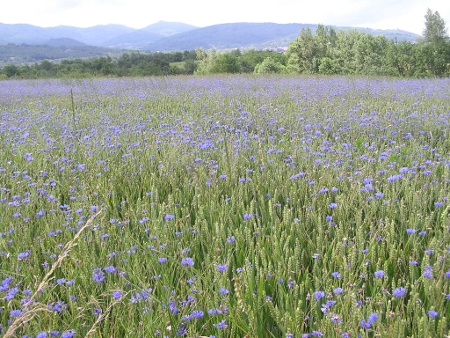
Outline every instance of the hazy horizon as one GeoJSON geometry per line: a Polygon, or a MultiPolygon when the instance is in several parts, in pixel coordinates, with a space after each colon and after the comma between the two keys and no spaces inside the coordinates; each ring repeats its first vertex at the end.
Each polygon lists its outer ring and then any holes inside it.
{"type": "Polygon", "coordinates": [[[71,26],[84,28],[100,25],[115,24],[140,29],[161,21],[184,23],[199,27],[204,27],[218,24],[242,22],[258,23],[267,22],[283,24],[290,23],[315,24],[371,28],[376,29],[397,29],[407,31],[421,35],[424,28],[424,16],[428,8],[438,12],[448,25],[450,21],[450,2],[445,3],[437,0],[399,0],[395,1],[383,0],[368,0],[364,1],[346,0],[339,1],[325,0],[313,2],[302,0],[279,0],[275,6],[268,0],[258,1],[254,0],[246,1],[229,0],[223,7],[205,0],[193,0],[189,2],[178,0],[166,1],[160,4],[152,5],[140,0],[54,0],[44,3],[40,3],[33,0],[17,0],[2,4],[0,15],[0,22],[6,24],[29,24],[42,27],[71,26]]]}

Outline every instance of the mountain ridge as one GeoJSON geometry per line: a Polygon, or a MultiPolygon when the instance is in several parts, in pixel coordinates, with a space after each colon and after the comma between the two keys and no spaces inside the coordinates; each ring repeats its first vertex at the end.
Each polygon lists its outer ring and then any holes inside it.
{"type": "MultiPolygon", "coordinates": [[[[280,24],[268,22],[262,23],[251,23],[247,22],[219,24],[203,27],[198,27],[179,22],[170,22],[162,20],[143,28],[138,29],[116,24],[100,25],[84,28],[70,26],[42,27],[25,24],[6,24],[0,23],[0,45],[11,44],[53,45],[57,43],[62,44],[65,40],[70,46],[78,45],[154,52],[158,51],[163,52],[193,50],[198,48],[222,50],[239,48],[244,49],[276,49],[280,47],[285,48],[298,36],[302,28],[310,28],[314,34],[317,24],[301,24],[297,23],[285,24],[280,24]]],[[[331,26],[337,31],[353,29],[375,35],[383,35],[390,39],[415,41],[420,35],[400,30],[384,30],[356,27],[345,27],[331,26]]]]}

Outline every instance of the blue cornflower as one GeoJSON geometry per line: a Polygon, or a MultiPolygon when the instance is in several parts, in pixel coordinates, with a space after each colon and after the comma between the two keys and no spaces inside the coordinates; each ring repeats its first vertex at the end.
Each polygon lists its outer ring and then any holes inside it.
{"type": "Polygon", "coordinates": [[[104,274],[102,270],[97,268],[98,269],[94,269],[93,272],[92,278],[95,282],[100,283],[102,283],[104,280],[104,274]]]}
{"type": "Polygon", "coordinates": [[[438,312],[437,312],[433,310],[429,310],[428,313],[429,316],[434,318],[437,317],[438,317],[438,312]]]}
{"type": "Polygon", "coordinates": [[[209,309],[208,312],[209,315],[219,315],[223,313],[220,309],[216,308],[211,308],[213,309],[209,309]]]}
{"type": "Polygon", "coordinates": [[[63,312],[67,307],[67,306],[64,301],[58,301],[53,304],[49,304],[47,309],[55,311],[59,313],[63,312]]]}
{"type": "Polygon", "coordinates": [[[166,216],[165,214],[164,220],[169,221],[174,219],[175,217],[175,216],[171,214],[167,214],[166,216]]]}
{"type": "Polygon", "coordinates": [[[229,290],[225,288],[223,288],[223,287],[219,289],[219,294],[229,295],[227,294],[229,294],[229,290]]]}
{"type": "Polygon", "coordinates": [[[9,313],[11,317],[18,317],[22,315],[22,311],[20,310],[11,310],[13,311],[9,311],[11,312],[9,313]]]}
{"type": "Polygon", "coordinates": [[[27,251],[19,253],[17,256],[17,257],[19,260],[24,259],[29,256],[30,252],[30,250],[27,250],[27,251]]]}
{"type": "Polygon", "coordinates": [[[431,270],[427,270],[423,272],[423,276],[428,279],[432,279],[433,278],[433,274],[431,270]]]}
{"type": "Polygon", "coordinates": [[[302,172],[299,173],[294,175],[293,174],[290,178],[290,180],[295,180],[300,178],[304,176],[305,174],[302,172]]]}
{"type": "Polygon", "coordinates": [[[374,277],[379,278],[381,278],[385,276],[385,272],[382,270],[377,270],[379,271],[375,271],[374,276],[374,277]]]}
{"type": "Polygon", "coordinates": [[[66,331],[61,334],[61,338],[72,338],[76,335],[75,334],[76,331],[72,329],[73,330],[66,331]]]}
{"type": "Polygon", "coordinates": [[[330,275],[332,275],[332,277],[336,278],[340,278],[341,276],[342,275],[338,272],[334,272],[330,275]]]}
{"type": "Polygon", "coordinates": [[[367,321],[364,319],[363,318],[360,322],[360,326],[367,329],[370,328],[371,328],[372,324],[377,320],[378,316],[376,313],[372,313],[368,318],[367,321]]]}
{"type": "Polygon", "coordinates": [[[385,195],[381,192],[377,192],[375,195],[375,198],[380,199],[385,195]]]}
{"type": "Polygon", "coordinates": [[[393,295],[396,297],[401,297],[405,294],[406,290],[404,287],[399,287],[393,290],[393,295]]]}
{"type": "Polygon", "coordinates": [[[118,291],[113,291],[112,294],[113,298],[116,299],[120,299],[122,296],[122,292],[118,291]]]}
{"type": "Polygon", "coordinates": [[[323,291],[316,291],[315,293],[314,291],[314,296],[315,300],[318,300],[324,297],[325,297],[325,292],[323,291]]]}
{"type": "Polygon", "coordinates": [[[108,273],[115,274],[117,270],[114,266],[107,266],[109,267],[105,267],[103,270],[108,273]]]}
{"type": "Polygon", "coordinates": [[[216,267],[219,272],[226,272],[228,268],[228,265],[226,264],[218,264],[217,267],[216,267]]]}
{"type": "Polygon", "coordinates": [[[200,310],[195,310],[191,313],[191,317],[198,319],[202,318],[204,316],[204,312],[200,310]]]}
{"type": "Polygon", "coordinates": [[[190,257],[184,257],[183,259],[182,257],[181,264],[183,265],[190,266],[194,266],[194,260],[190,257]]]}
{"type": "Polygon", "coordinates": [[[344,290],[342,288],[338,287],[339,288],[335,288],[333,291],[333,293],[337,294],[341,294],[344,290]]]}
{"type": "Polygon", "coordinates": [[[222,320],[222,321],[216,324],[213,324],[214,328],[221,329],[226,329],[228,327],[225,320],[222,320]]]}

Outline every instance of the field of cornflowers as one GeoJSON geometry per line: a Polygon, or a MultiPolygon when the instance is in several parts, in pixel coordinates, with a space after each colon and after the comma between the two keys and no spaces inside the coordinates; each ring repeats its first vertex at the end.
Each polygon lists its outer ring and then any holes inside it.
{"type": "Polygon", "coordinates": [[[133,79],[2,81],[0,87],[0,328],[3,337],[422,337],[444,337],[450,334],[450,138],[450,79],[416,80],[236,76],[232,77],[186,77],[133,79]]]}

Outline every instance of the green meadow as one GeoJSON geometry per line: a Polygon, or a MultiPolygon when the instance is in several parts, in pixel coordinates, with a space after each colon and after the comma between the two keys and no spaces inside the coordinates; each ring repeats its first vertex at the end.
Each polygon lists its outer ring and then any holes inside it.
{"type": "Polygon", "coordinates": [[[274,76],[208,76],[71,80],[2,80],[0,91],[0,334],[6,337],[376,337],[444,337],[450,335],[450,139],[450,79],[405,80],[373,78],[274,76]]]}

